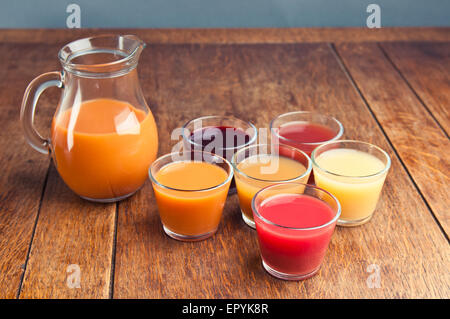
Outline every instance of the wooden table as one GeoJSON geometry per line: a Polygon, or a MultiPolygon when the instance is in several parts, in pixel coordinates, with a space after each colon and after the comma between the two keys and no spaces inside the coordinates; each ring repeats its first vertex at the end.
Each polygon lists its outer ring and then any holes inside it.
{"type": "MultiPolygon", "coordinates": [[[[0,271],[0,298],[340,298],[450,298],[449,197],[450,149],[450,28],[395,28],[377,30],[359,29],[108,30],[0,30],[0,271]],[[135,33],[149,44],[142,54],[139,66],[141,85],[158,124],[160,143],[159,154],[167,153],[177,141],[170,140],[170,132],[192,118],[214,114],[234,115],[264,128],[278,114],[295,110],[315,110],[336,116],[345,126],[345,138],[368,141],[386,149],[393,161],[376,213],[370,223],[356,228],[337,228],[319,274],[310,280],[299,282],[284,282],[269,276],[261,266],[255,232],[241,221],[236,194],[228,199],[220,227],[214,237],[198,243],[182,243],[168,238],[162,230],[150,182],[132,197],[116,204],[100,205],[81,200],[65,186],[48,157],[35,152],[25,141],[19,123],[19,108],[26,85],[40,73],[61,69],[56,54],[62,45],[76,38],[110,31],[114,33],[135,33]],[[68,265],[78,265],[81,277],[80,288],[68,288],[67,281],[78,269],[68,265]],[[379,275],[379,289],[367,283],[379,275]]],[[[36,119],[38,130],[47,133],[61,91],[52,88],[41,98],[36,119]]]]}

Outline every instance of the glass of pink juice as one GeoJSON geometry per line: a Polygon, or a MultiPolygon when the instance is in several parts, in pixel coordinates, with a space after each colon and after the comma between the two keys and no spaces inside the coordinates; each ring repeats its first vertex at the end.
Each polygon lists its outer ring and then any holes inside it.
{"type": "Polygon", "coordinates": [[[341,211],[340,205],[337,199],[327,191],[311,185],[292,182],[293,183],[276,184],[262,189],[253,197],[252,206],[263,266],[268,273],[280,279],[289,280],[301,280],[309,278],[317,273],[321,265],[341,211]]]}
{"type": "MultiPolygon", "coordinates": [[[[338,120],[330,116],[318,113],[306,111],[297,111],[282,114],[273,119],[270,124],[272,143],[277,144],[283,144],[298,148],[303,151],[309,156],[315,148],[326,142],[337,140],[342,137],[344,131],[343,126],[338,120]]],[[[308,183],[314,184],[314,177],[311,173],[308,183]]]]}

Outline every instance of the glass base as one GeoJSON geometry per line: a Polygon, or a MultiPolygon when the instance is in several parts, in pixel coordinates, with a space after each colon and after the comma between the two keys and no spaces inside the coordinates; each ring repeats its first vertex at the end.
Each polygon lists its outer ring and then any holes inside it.
{"type": "Polygon", "coordinates": [[[275,270],[269,266],[262,259],[262,263],[265,270],[271,275],[279,279],[286,280],[290,280],[294,281],[303,280],[307,279],[315,275],[319,271],[320,267],[321,266],[318,267],[313,271],[307,274],[288,274],[280,272],[275,270]]]}
{"type": "Polygon", "coordinates": [[[241,209],[241,211],[242,217],[245,223],[250,227],[254,229],[256,229],[255,222],[247,217],[241,209]]]}
{"type": "Polygon", "coordinates": [[[111,203],[120,201],[129,197],[136,193],[138,191],[135,191],[133,192],[119,197],[113,198],[99,199],[95,198],[91,198],[79,195],[81,198],[92,202],[103,203],[111,203]]]}
{"type": "Polygon", "coordinates": [[[189,242],[198,241],[204,240],[212,236],[218,230],[216,229],[207,233],[199,235],[181,235],[173,232],[167,228],[163,225],[164,232],[170,237],[176,240],[181,241],[189,242]]]}
{"type": "Polygon", "coordinates": [[[350,220],[338,219],[337,224],[337,225],[345,227],[354,227],[362,225],[366,223],[370,220],[373,215],[373,214],[370,215],[362,219],[356,220],[350,220]]]}

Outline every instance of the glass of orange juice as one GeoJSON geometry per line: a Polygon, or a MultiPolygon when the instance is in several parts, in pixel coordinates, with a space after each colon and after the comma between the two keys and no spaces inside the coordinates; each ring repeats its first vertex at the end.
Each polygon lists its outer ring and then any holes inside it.
{"type": "Polygon", "coordinates": [[[232,163],[235,173],[235,180],[239,202],[243,220],[250,227],[255,228],[251,203],[254,196],[260,189],[278,183],[295,182],[306,183],[310,175],[312,169],[312,165],[310,159],[306,153],[298,149],[291,146],[278,144],[256,144],[244,148],[235,153],[232,159],[232,163]]]}
{"type": "Polygon", "coordinates": [[[337,225],[344,226],[356,226],[361,225],[369,221],[375,210],[386,177],[391,164],[390,157],[385,151],[378,147],[369,143],[350,140],[342,140],[324,143],[312,152],[313,169],[315,178],[315,182],[317,186],[326,190],[334,195],[339,201],[342,207],[342,212],[337,225]]]}
{"type": "Polygon", "coordinates": [[[224,158],[211,153],[200,151],[185,151],[181,153],[176,152],[165,155],[157,159],[150,167],[149,174],[153,187],[160,217],[165,233],[172,238],[183,241],[196,241],[205,239],[213,235],[218,228],[228,191],[233,175],[232,165],[224,158]]]}

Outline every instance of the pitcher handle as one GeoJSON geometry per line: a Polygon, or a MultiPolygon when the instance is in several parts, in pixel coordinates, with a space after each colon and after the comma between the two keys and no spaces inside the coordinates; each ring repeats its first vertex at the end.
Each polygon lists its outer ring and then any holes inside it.
{"type": "Polygon", "coordinates": [[[56,72],[51,72],[45,73],[35,78],[28,86],[25,91],[21,107],[20,118],[27,142],[35,149],[41,153],[45,154],[49,154],[50,140],[41,136],[34,127],[34,116],[38,100],[43,91],[48,88],[55,86],[59,88],[63,88],[63,77],[61,72],[54,71],[56,72]]]}

